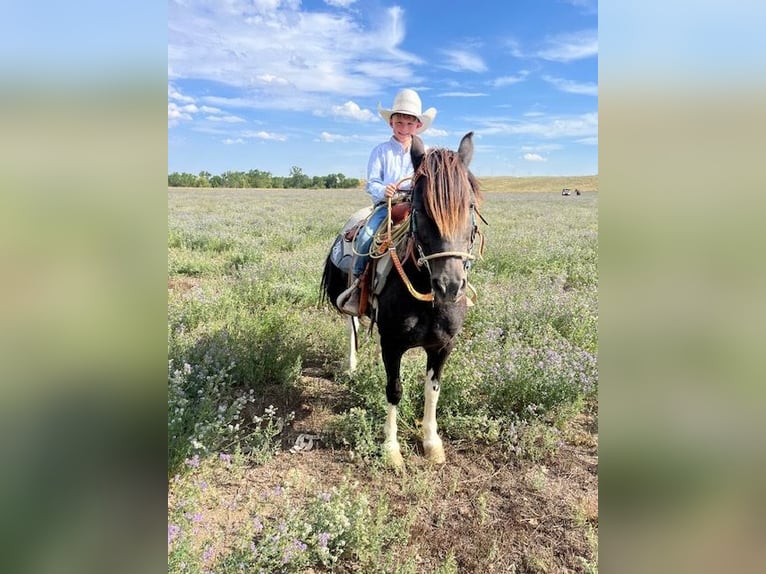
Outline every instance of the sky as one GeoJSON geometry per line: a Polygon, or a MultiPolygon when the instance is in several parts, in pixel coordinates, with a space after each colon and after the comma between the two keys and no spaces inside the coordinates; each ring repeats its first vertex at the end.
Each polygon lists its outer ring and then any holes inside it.
{"type": "Polygon", "coordinates": [[[470,168],[478,176],[598,175],[598,0],[410,1],[382,0],[170,0],[168,4],[168,171],[189,173],[261,170],[287,177],[295,166],[308,176],[343,173],[346,177],[364,179],[370,150],[391,137],[391,129],[378,113],[378,106],[389,108],[401,88],[416,89],[425,109],[435,107],[438,113],[431,127],[421,135],[427,146],[456,149],[463,134],[474,131],[475,154],[470,168]]]}

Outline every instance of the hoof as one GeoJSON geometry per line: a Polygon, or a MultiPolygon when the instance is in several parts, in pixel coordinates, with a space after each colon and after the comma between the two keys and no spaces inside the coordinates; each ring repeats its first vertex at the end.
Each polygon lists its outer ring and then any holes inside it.
{"type": "Polygon", "coordinates": [[[435,464],[444,464],[446,460],[444,450],[441,442],[437,443],[423,444],[425,456],[428,461],[435,464]]]}
{"type": "Polygon", "coordinates": [[[386,445],[384,448],[384,455],[383,457],[386,464],[392,468],[399,469],[403,467],[403,459],[398,445],[390,447],[386,445]]]}

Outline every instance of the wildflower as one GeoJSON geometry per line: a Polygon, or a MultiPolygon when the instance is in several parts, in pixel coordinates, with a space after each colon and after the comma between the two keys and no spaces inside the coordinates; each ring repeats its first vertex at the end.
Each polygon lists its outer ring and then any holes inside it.
{"type": "Polygon", "coordinates": [[[208,546],[205,550],[203,554],[202,558],[204,562],[208,562],[213,556],[214,550],[212,546],[208,546]]]}
{"type": "Polygon", "coordinates": [[[192,458],[188,459],[185,460],[185,464],[190,467],[196,468],[200,466],[200,460],[199,455],[195,454],[192,458]]]}
{"type": "Polygon", "coordinates": [[[168,545],[179,536],[181,532],[181,528],[179,526],[172,524],[168,524],[168,545]]]}
{"type": "Polygon", "coordinates": [[[188,375],[191,374],[192,370],[192,368],[188,363],[184,362],[183,366],[183,370],[184,374],[188,375]]]}
{"type": "Polygon", "coordinates": [[[331,498],[331,494],[327,492],[322,492],[324,493],[320,493],[319,497],[325,502],[329,502],[331,498]]]}
{"type": "Polygon", "coordinates": [[[225,464],[227,465],[231,465],[231,454],[221,453],[219,455],[219,460],[225,464]]]}
{"type": "Polygon", "coordinates": [[[260,533],[263,529],[264,528],[262,523],[259,517],[257,515],[253,520],[254,529],[256,533],[260,533]]]}
{"type": "Polygon", "coordinates": [[[320,548],[326,548],[330,537],[330,534],[326,532],[323,532],[318,535],[319,545],[320,548]]]}

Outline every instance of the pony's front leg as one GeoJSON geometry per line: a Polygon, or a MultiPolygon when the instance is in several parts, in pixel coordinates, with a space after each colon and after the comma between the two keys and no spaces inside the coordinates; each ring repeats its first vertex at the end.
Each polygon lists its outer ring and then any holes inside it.
{"type": "Polygon", "coordinates": [[[423,443],[424,452],[427,459],[433,463],[442,464],[446,460],[442,442],[437,432],[436,409],[440,392],[440,382],[442,367],[451,350],[443,349],[435,352],[428,351],[427,370],[424,387],[423,443]]]}
{"type": "Polygon", "coordinates": [[[383,452],[385,460],[392,466],[396,468],[403,466],[403,460],[397,436],[397,408],[402,396],[402,389],[400,379],[400,365],[403,352],[399,351],[393,351],[381,341],[383,359],[387,376],[386,396],[388,402],[386,420],[384,428],[384,437],[383,452]]]}

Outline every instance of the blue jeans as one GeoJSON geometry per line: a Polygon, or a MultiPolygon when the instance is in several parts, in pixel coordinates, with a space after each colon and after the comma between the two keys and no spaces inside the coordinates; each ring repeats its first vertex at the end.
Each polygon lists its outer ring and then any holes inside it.
{"type": "Polygon", "coordinates": [[[357,253],[362,253],[365,255],[358,255],[355,260],[353,271],[355,277],[360,276],[363,272],[366,265],[369,259],[369,251],[374,234],[379,226],[387,216],[387,203],[382,203],[375,207],[365,226],[360,230],[356,238],[355,247],[357,253]]]}

